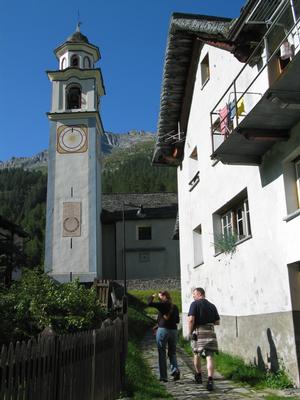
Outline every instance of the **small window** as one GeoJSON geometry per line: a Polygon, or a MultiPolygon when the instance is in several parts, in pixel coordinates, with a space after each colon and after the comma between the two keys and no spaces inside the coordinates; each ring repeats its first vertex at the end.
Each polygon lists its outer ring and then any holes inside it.
{"type": "Polygon", "coordinates": [[[194,265],[195,267],[200,265],[203,264],[203,257],[202,238],[202,230],[201,225],[198,225],[193,231],[193,236],[194,256],[194,265]]]}
{"type": "Polygon", "coordinates": [[[71,60],[71,66],[74,67],[79,67],[79,57],[76,55],[72,55],[71,60]]]}
{"type": "Polygon", "coordinates": [[[236,235],[239,240],[251,234],[250,227],[250,221],[248,205],[248,201],[246,200],[235,208],[231,210],[222,216],[222,234],[227,236],[236,234],[236,235]]]}
{"type": "Polygon", "coordinates": [[[231,200],[223,207],[215,213],[213,214],[213,218],[215,242],[215,247],[217,253],[223,248],[217,245],[216,244],[217,242],[222,241],[226,239],[232,242],[232,241],[237,242],[246,238],[250,238],[252,234],[251,231],[250,216],[248,200],[247,195],[247,190],[245,189],[235,197],[231,200]]]}
{"type": "Polygon", "coordinates": [[[62,70],[65,69],[66,65],[66,58],[64,57],[61,62],[61,68],[62,70]]]}
{"type": "Polygon", "coordinates": [[[300,158],[298,158],[298,159],[294,161],[295,174],[295,178],[296,182],[297,192],[298,208],[300,208],[300,158]]]}
{"type": "Polygon", "coordinates": [[[138,240],[151,240],[152,238],[152,233],[151,226],[139,226],[138,229],[138,240]]]}
{"type": "Polygon", "coordinates": [[[287,211],[288,215],[293,213],[300,209],[300,156],[295,157],[295,152],[292,157],[290,157],[287,161],[283,163],[283,174],[284,180],[286,201],[287,207],[287,211]]]}
{"type": "Polygon", "coordinates": [[[250,219],[248,203],[248,199],[244,199],[243,201],[239,203],[231,209],[221,216],[222,232],[221,232],[223,236],[236,235],[238,241],[246,237],[251,235],[250,219]]]}
{"type": "Polygon", "coordinates": [[[209,59],[209,57],[208,52],[205,57],[203,59],[201,63],[201,79],[202,87],[206,84],[210,77],[209,59]]]}
{"type": "Polygon", "coordinates": [[[84,59],[84,68],[88,68],[87,69],[91,68],[91,65],[89,57],[85,56],[84,59]]]}
{"type": "Polygon", "coordinates": [[[200,181],[200,173],[198,167],[198,160],[197,147],[196,145],[189,157],[189,179],[190,177],[189,186],[189,191],[191,192],[197,185],[200,181]]]}
{"type": "Polygon", "coordinates": [[[80,109],[81,107],[81,88],[78,86],[72,86],[68,88],[67,89],[66,93],[67,103],[67,109],[80,109]]]}
{"type": "Polygon", "coordinates": [[[140,253],[139,254],[139,262],[144,263],[150,262],[150,253],[148,252],[142,252],[140,253]]]}

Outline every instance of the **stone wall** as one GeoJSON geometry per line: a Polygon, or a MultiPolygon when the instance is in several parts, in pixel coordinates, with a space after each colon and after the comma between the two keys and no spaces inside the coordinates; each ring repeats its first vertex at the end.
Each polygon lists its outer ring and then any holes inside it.
{"type": "MultiPolygon", "coordinates": [[[[167,278],[165,279],[161,279],[145,280],[137,279],[127,280],[127,289],[130,290],[147,290],[151,289],[158,290],[181,290],[180,279],[172,278],[167,278]]],[[[123,281],[116,281],[121,285],[123,285],[123,281]]]]}

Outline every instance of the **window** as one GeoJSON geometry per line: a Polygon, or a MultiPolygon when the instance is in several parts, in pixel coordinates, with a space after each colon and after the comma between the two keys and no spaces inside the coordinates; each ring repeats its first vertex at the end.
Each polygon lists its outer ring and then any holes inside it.
{"type": "Polygon", "coordinates": [[[244,190],[227,203],[216,212],[213,215],[213,219],[215,242],[215,248],[218,253],[222,247],[216,245],[217,242],[221,241],[225,238],[231,241],[231,237],[235,242],[251,237],[251,230],[249,206],[248,201],[247,195],[247,191],[245,188],[244,190]]]}
{"type": "Polygon", "coordinates": [[[201,79],[202,87],[206,84],[210,77],[209,61],[209,57],[208,52],[201,62],[201,79]]]}
{"type": "Polygon", "coordinates": [[[197,185],[200,181],[200,177],[199,175],[200,173],[198,169],[198,160],[197,147],[196,145],[189,157],[189,175],[190,179],[189,184],[189,191],[192,191],[197,185]]]}
{"type": "Polygon", "coordinates": [[[152,233],[151,226],[138,226],[137,229],[137,234],[138,240],[151,240],[152,238],[152,233]]]}
{"type": "Polygon", "coordinates": [[[300,207],[300,161],[299,148],[298,150],[291,155],[283,164],[283,172],[287,210],[288,216],[296,212],[299,213],[300,207]]]}
{"type": "Polygon", "coordinates": [[[68,109],[80,109],[81,107],[81,89],[79,85],[77,86],[78,85],[74,86],[71,86],[67,88],[66,93],[66,98],[67,102],[66,107],[68,109]]]}
{"type": "Polygon", "coordinates": [[[61,62],[61,68],[62,70],[65,69],[66,63],[66,58],[64,57],[61,62]]]}
{"type": "Polygon", "coordinates": [[[297,194],[298,208],[300,208],[300,157],[298,157],[298,159],[294,161],[295,175],[296,184],[297,190],[297,194]]]}
{"type": "Polygon", "coordinates": [[[71,60],[71,66],[74,67],[79,67],[79,57],[76,55],[72,55],[71,60]]]}
{"type": "Polygon", "coordinates": [[[88,70],[91,66],[90,60],[86,55],[84,58],[84,68],[88,68],[88,70]]]}
{"type": "Polygon", "coordinates": [[[194,265],[195,267],[200,265],[203,264],[203,258],[202,239],[202,230],[201,225],[198,225],[193,231],[193,236],[194,256],[194,265]]]}
{"type": "Polygon", "coordinates": [[[150,253],[148,252],[142,252],[140,253],[139,254],[139,262],[144,263],[150,262],[150,253]]]}
{"type": "Polygon", "coordinates": [[[222,228],[221,233],[225,236],[236,235],[238,240],[240,240],[246,237],[251,235],[250,219],[248,203],[247,198],[230,210],[221,216],[221,224],[222,228]]]}

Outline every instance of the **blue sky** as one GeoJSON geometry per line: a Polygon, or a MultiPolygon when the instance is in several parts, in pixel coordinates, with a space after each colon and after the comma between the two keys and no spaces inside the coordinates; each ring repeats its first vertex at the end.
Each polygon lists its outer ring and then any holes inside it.
{"type": "Polygon", "coordinates": [[[90,42],[99,47],[102,57],[98,65],[102,71],[106,92],[101,101],[101,116],[105,130],[116,133],[126,132],[132,129],[156,132],[163,64],[169,23],[172,12],[178,12],[233,17],[237,17],[245,0],[215,0],[211,1],[197,0],[87,0],[53,0],[49,2],[38,0],[19,1],[15,0],[5,1],[1,0],[0,48],[1,53],[0,74],[1,89],[0,104],[1,141],[0,150],[0,160],[4,161],[13,156],[31,156],[48,147],[49,135],[49,124],[46,114],[50,109],[51,86],[45,71],[59,69],[53,50],[67,39],[76,29],[78,9],[82,23],[81,30],[88,38],[90,42]]]}

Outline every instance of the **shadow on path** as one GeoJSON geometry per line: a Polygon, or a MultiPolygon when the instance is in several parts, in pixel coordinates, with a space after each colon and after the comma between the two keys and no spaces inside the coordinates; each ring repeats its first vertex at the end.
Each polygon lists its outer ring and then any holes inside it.
{"type": "MultiPolygon", "coordinates": [[[[207,376],[205,371],[203,371],[204,380],[203,384],[196,384],[194,381],[194,376],[192,359],[185,354],[182,349],[178,349],[177,355],[179,368],[181,372],[181,380],[174,382],[171,376],[169,376],[169,381],[162,384],[165,385],[167,390],[174,398],[179,400],[200,399],[218,399],[222,400],[249,399],[256,399],[254,400],[266,399],[266,395],[275,394],[282,399],[287,398],[291,395],[295,398],[300,398],[300,394],[299,390],[280,391],[276,390],[262,390],[258,391],[248,387],[239,386],[234,383],[223,378],[220,374],[216,372],[215,377],[215,390],[209,393],[206,389],[206,384],[207,376]]],[[[155,338],[149,330],[141,344],[143,355],[154,375],[158,377],[158,359],[155,338]]],[[[152,399],[156,400],[160,399],[152,399]]]]}

